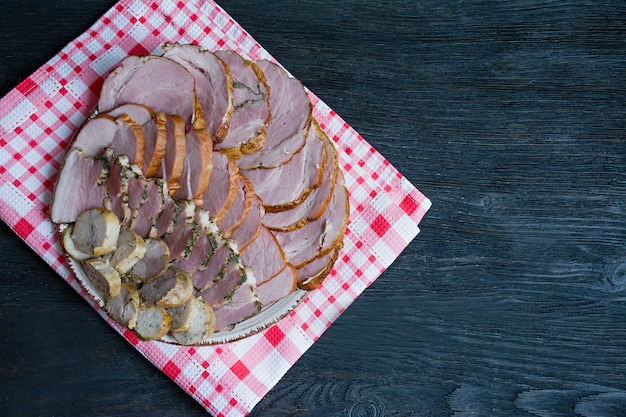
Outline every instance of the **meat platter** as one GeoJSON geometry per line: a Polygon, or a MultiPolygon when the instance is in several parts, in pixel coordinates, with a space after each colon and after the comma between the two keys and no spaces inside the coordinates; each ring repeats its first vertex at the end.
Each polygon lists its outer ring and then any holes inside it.
{"type": "Polygon", "coordinates": [[[205,51],[197,45],[164,44],[159,54],[127,57],[106,76],[96,109],[75,135],[58,174],[49,211],[51,220],[59,226],[61,241],[75,275],[89,296],[116,322],[134,331],[141,340],[159,340],[186,345],[223,343],[245,337],[271,325],[291,311],[308,292],[317,288],[331,271],[341,249],[350,211],[347,192],[334,145],[312,116],[310,100],[303,85],[274,62],[249,60],[232,51],[205,51]]]}

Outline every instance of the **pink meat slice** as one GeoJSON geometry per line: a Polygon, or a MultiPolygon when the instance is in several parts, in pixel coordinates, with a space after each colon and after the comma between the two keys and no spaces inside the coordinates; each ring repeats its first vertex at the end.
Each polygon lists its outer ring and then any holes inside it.
{"type": "Polygon", "coordinates": [[[298,229],[287,232],[274,232],[278,241],[283,249],[289,262],[295,266],[300,267],[316,258],[329,252],[340,242],[345,232],[349,211],[348,195],[343,182],[343,177],[340,177],[338,182],[333,191],[333,195],[323,215],[315,221],[310,222],[298,229]]]}
{"type": "Polygon", "coordinates": [[[284,252],[275,236],[266,228],[262,227],[258,237],[251,242],[241,253],[241,263],[252,271],[256,279],[258,285],[272,278],[282,271],[286,266],[286,258],[284,252]]]}
{"type": "Polygon", "coordinates": [[[208,185],[212,168],[212,155],[213,143],[210,136],[206,130],[191,129],[187,132],[186,138],[184,162],[182,172],[178,182],[180,186],[173,197],[183,200],[194,200],[199,199],[206,189],[208,185]]]}
{"type": "Polygon", "coordinates": [[[102,155],[105,149],[111,146],[117,134],[118,126],[115,121],[115,117],[107,115],[101,115],[86,121],[75,136],[72,145],[74,147],[80,148],[86,156],[95,157],[102,155]]]}
{"type": "Polygon", "coordinates": [[[316,188],[321,184],[326,155],[323,140],[317,133],[316,124],[311,124],[305,146],[294,155],[289,162],[274,168],[260,168],[241,171],[252,183],[257,194],[262,200],[266,211],[271,212],[281,211],[297,206],[316,188]]]}
{"type": "Polygon", "coordinates": [[[209,224],[208,212],[196,207],[195,221],[198,225],[199,229],[198,237],[189,255],[186,259],[180,259],[173,263],[174,266],[192,274],[196,271],[204,269],[217,248],[216,231],[217,227],[209,224]]]}
{"type": "Polygon", "coordinates": [[[148,236],[154,220],[159,216],[165,205],[165,196],[168,192],[165,182],[159,179],[148,179],[146,186],[146,191],[144,197],[140,206],[137,210],[134,216],[130,226],[133,231],[144,238],[148,236]]]}
{"type": "Polygon", "coordinates": [[[163,56],[177,62],[189,72],[195,81],[195,90],[197,98],[201,105],[203,118],[194,119],[194,128],[206,128],[217,142],[222,141],[229,128],[229,121],[234,109],[233,87],[231,74],[227,67],[214,53],[202,49],[196,45],[168,44],[165,49],[163,56]]]}
{"type": "Polygon", "coordinates": [[[231,264],[221,280],[214,282],[206,289],[197,294],[201,297],[214,308],[220,307],[229,302],[235,292],[247,279],[247,275],[245,270],[240,268],[233,264],[231,264]]]}
{"type": "Polygon", "coordinates": [[[254,195],[254,190],[249,181],[243,175],[238,175],[238,184],[237,193],[233,202],[220,222],[216,223],[226,238],[230,237],[231,233],[244,221],[250,209],[254,195]]]}
{"type": "Polygon", "coordinates": [[[181,115],[189,128],[194,115],[196,102],[194,78],[186,68],[178,63],[166,58],[154,55],[142,56],[133,55],[126,58],[107,76],[103,84],[98,104],[99,112],[106,112],[123,104],[132,103],[145,105],[155,111],[181,115]]]}
{"type": "Polygon", "coordinates": [[[156,175],[158,177],[166,180],[168,186],[172,192],[176,191],[179,186],[178,182],[182,174],[184,167],[184,160],[186,153],[186,144],[185,125],[181,116],[177,115],[164,115],[165,119],[166,142],[165,149],[165,154],[161,162],[161,166],[156,175]]]}
{"type": "Polygon", "coordinates": [[[235,154],[256,152],[265,142],[265,126],[271,116],[269,105],[269,92],[264,80],[262,72],[254,62],[247,60],[233,51],[218,51],[214,53],[228,66],[233,79],[234,110],[230,120],[228,132],[221,143],[216,144],[216,149],[222,150],[231,149],[235,154]]]}
{"type": "Polygon", "coordinates": [[[242,251],[260,234],[262,225],[262,220],[265,213],[260,199],[255,195],[253,198],[251,206],[244,220],[232,233],[230,237],[237,245],[238,250],[242,251]]]}
{"type": "Polygon", "coordinates": [[[201,207],[209,212],[211,218],[219,223],[227,212],[234,200],[237,193],[239,182],[239,170],[235,163],[226,155],[218,151],[214,151],[212,157],[212,170],[206,190],[201,196],[202,202],[201,207]]]}
{"type": "Polygon", "coordinates": [[[219,244],[206,266],[206,268],[196,270],[192,275],[192,280],[195,288],[199,290],[203,290],[213,285],[216,281],[220,281],[222,279],[233,259],[233,250],[227,245],[219,244]]]}
{"type": "Polygon", "coordinates": [[[287,296],[297,288],[296,281],[297,276],[295,267],[289,264],[280,273],[269,280],[257,285],[256,292],[257,297],[262,306],[267,306],[287,296]]]}
{"type": "Polygon", "coordinates": [[[256,289],[253,277],[248,276],[248,278],[233,294],[229,302],[222,305],[214,309],[216,321],[216,331],[221,331],[228,330],[245,319],[254,315],[260,311],[261,307],[256,296],[256,289]]]}
{"type": "Polygon", "coordinates": [[[157,124],[154,113],[151,108],[139,104],[129,103],[116,107],[105,114],[117,118],[126,115],[134,122],[140,126],[144,139],[144,154],[143,159],[142,172],[147,176],[150,161],[154,154],[157,138],[157,124]]]}
{"type": "Polygon", "coordinates": [[[309,289],[316,288],[330,272],[337,259],[339,251],[342,245],[339,245],[326,254],[317,258],[297,269],[297,282],[300,287],[304,289],[309,289]]]}
{"type": "Polygon", "coordinates": [[[164,235],[163,239],[168,246],[170,251],[170,257],[172,261],[182,258],[186,258],[189,254],[187,250],[191,248],[195,242],[198,236],[199,228],[195,220],[195,204],[190,201],[179,201],[180,209],[177,215],[172,228],[169,232],[164,235]]]}
{"type": "Polygon", "coordinates": [[[263,72],[270,91],[270,97],[269,101],[272,118],[266,126],[266,140],[262,149],[255,153],[243,155],[236,162],[241,169],[249,169],[261,167],[274,167],[287,162],[304,144],[311,118],[311,103],[302,83],[288,74],[283,68],[267,60],[254,61],[263,72]]]}
{"type": "Polygon", "coordinates": [[[289,231],[303,226],[307,223],[318,219],[324,212],[331,199],[339,171],[336,151],[329,139],[326,136],[324,140],[325,146],[325,151],[328,156],[322,175],[323,179],[319,187],[312,191],[302,203],[291,209],[279,212],[266,213],[263,220],[265,226],[274,231],[289,231]]]}
{"type": "Polygon", "coordinates": [[[57,177],[52,200],[49,210],[50,219],[56,223],[67,223],[74,222],[79,213],[92,208],[103,207],[106,193],[106,178],[108,171],[100,158],[89,158],[80,148],[71,148],[66,155],[57,177]]]}

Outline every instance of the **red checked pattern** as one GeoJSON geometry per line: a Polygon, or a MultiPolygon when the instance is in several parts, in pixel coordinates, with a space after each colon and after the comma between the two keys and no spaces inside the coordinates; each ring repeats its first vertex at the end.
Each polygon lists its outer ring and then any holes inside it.
{"type": "MultiPolygon", "coordinates": [[[[210,0],[171,1],[122,0],[97,21],[91,28],[69,44],[45,65],[23,81],[0,101],[0,216],[36,253],[89,302],[74,279],[64,259],[55,226],[48,220],[47,211],[56,175],[73,134],[95,107],[104,76],[126,55],[153,53],[165,42],[196,43],[210,50],[232,49],[251,59],[274,59],[221,8],[210,0]]],[[[310,92],[314,116],[331,139],[336,143],[350,196],[351,214],[344,247],[335,268],[319,289],[311,292],[293,312],[271,328],[243,340],[224,345],[207,347],[183,347],[157,342],[142,342],[130,331],[120,327],[95,306],[98,313],[144,356],[215,416],[246,416],[298,359],[345,310],[396,258],[419,231],[418,225],[431,203],[369,144],[331,109],[310,92]]]]}

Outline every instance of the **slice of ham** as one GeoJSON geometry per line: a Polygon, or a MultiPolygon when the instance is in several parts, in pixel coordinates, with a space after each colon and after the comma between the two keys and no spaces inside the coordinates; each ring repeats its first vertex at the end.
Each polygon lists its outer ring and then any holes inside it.
{"type": "Polygon", "coordinates": [[[85,210],[104,206],[104,200],[106,193],[106,179],[108,175],[108,169],[102,159],[88,157],[80,148],[72,148],[66,155],[57,177],[54,189],[52,201],[49,210],[50,219],[56,223],[67,223],[74,222],[79,214],[85,210]]]}
{"type": "Polygon", "coordinates": [[[331,199],[333,192],[340,170],[338,163],[337,153],[334,147],[326,135],[324,135],[325,150],[328,157],[322,174],[323,180],[319,187],[313,190],[303,202],[292,209],[279,212],[266,213],[263,220],[265,226],[274,231],[291,231],[296,229],[302,227],[309,222],[318,219],[324,212],[331,199]]]}
{"type": "Polygon", "coordinates": [[[266,140],[265,126],[271,118],[269,103],[269,90],[265,82],[265,78],[261,70],[254,62],[245,59],[233,51],[218,51],[214,53],[227,65],[232,75],[233,81],[234,110],[230,119],[228,132],[221,143],[215,145],[215,149],[222,150],[237,159],[242,154],[254,153],[262,147],[266,140]]]}
{"type": "Polygon", "coordinates": [[[116,136],[119,127],[116,123],[116,118],[109,115],[100,115],[86,121],[82,126],[75,136],[71,146],[79,148],[88,156],[93,157],[101,156],[106,148],[111,146],[116,136]]]}
{"type": "Polygon", "coordinates": [[[228,330],[232,328],[237,324],[249,317],[253,316],[261,311],[261,305],[256,296],[256,288],[253,274],[248,274],[247,279],[233,294],[230,301],[217,308],[214,309],[215,319],[216,319],[215,330],[220,331],[228,330]]]}
{"type": "Polygon", "coordinates": [[[207,288],[199,293],[199,296],[207,302],[214,308],[218,308],[231,301],[234,294],[237,289],[246,282],[248,271],[235,264],[231,264],[225,272],[223,278],[218,281],[213,283],[207,288]]]}
{"type": "Polygon", "coordinates": [[[254,195],[254,190],[250,182],[242,175],[238,175],[238,186],[235,198],[221,221],[217,222],[220,229],[226,238],[230,237],[231,233],[244,221],[250,209],[254,195]]]}
{"type": "Polygon", "coordinates": [[[236,197],[239,183],[239,170],[237,166],[231,158],[219,151],[214,151],[212,157],[212,170],[207,187],[201,198],[202,202],[201,207],[209,212],[211,218],[217,223],[221,222],[224,216],[230,207],[236,197]]]}
{"type": "Polygon", "coordinates": [[[252,183],[257,194],[263,201],[265,212],[278,212],[291,209],[303,202],[314,189],[320,186],[323,179],[324,168],[326,161],[326,152],[321,134],[317,133],[320,129],[312,122],[305,146],[294,155],[289,162],[274,168],[260,168],[241,171],[252,183]]]}
{"type": "Polygon", "coordinates": [[[192,273],[193,284],[197,291],[202,291],[210,287],[223,279],[230,266],[238,255],[238,254],[230,245],[225,242],[218,242],[218,246],[213,254],[206,264],[206,267],[198,269],[192,273]]]}
{"type": "Polygon", "coordinates": [[[181,115],[185,121],[187,127],[191,127],[191,122],[195,117],[196,109],[195,80],[191,73],[182,65],[167,58],[153,55],[143,56],[137,56],[133,55],[126,58],[105,78],[98,104],[99,112],[105,112],[123,104],[132,103],[145,105],[154,111],[181,115]]]}
{"type": "Polygon", "coordinates": [[[202,49],[196,45],[167,44],[163,56],[176,62],[187,69],[195,81],[195,91],[202,111],[197,113],[193,126],[199,129],[206,128],[217,142],[222,141],[229,128],[229,121],[234,109],[233,84],[232,77],[228,68],[214,53],[202,49]]]}
{"type": "MultiPolygon", "coordinates": [[[[155,133],[150,138],[151,140],[146,140],[145,153],[143,171],[146,177],[154,177],[158,174],[164,159],[168,142],[168,134],[171,134],[174,138],[175,121],[172,117],[168,118],[166,114],[162,112],[156,112],[153,117],[155,133]],[[169,129],[172,133],[168,133],[169,129]]],[[[181,129],[184,133],[184,123],[181,117],[180,122],[181,129]]],[[[175,146],[173,142],[170,146],[175,146]]]]}
{"type": "Polygon", "coordinates": [[[201,129],[192,129],[186,134],[185,145],[185,153],[182,173],[178,181],[179,187],[174,194],[175,198],[183,200],[194,200],[200,204],[202,203],[201,197],[208,185],[212,168],[212,155],[213,143],[207,130],[201,129]]]}
{"type": "Polygon", "coordinates": [[[281,67],[267,60],[255,61],[263,72],[270,91],[270,97],[269,101],[272,118],[266,128],[266,140],[261,150],[251,154],[243,155],[236,162],[241,169],[249,169],[261,167],[269,168],[281,165],[286,162],[304,145],[306,136],[311,120],[311,102],[301,82],[291,76],[281,67]]]}
{"type": "Polygon", "coordinates": [[[191,201],[179,201],[179,210],[170,231],[163,236],[163,239],[169,247],[171,260],[174,261],[181,259],[186,259],[189,255],[199,235],[199,227],[195,219],[195,204],[191,201]]]}
{"type": "Polygon", "coordinates": [[[298,268],[329,252],[341,242],[347,226],[349,210],[348,194],[343,182],[343,178],[341,175],[338,182],[334,189],[332,199],[322,216],[316,220],[308,223],[302,227],[293,231],[285,232],[274,232],[287,257],[288,261],[298,268]]]}
{"type": "Polygon", "coordinates": [[[254,195],[251,206],[244,220],[232,233],[230,237],[237,245],[238,251],[243,251],[261,232],[263,216],[264,216],[265,212],[263,208],[262,203],[258,196],[254,195]]]}
{"type": "Polygon", "coordinates": [[[296,283],[297,278],[295,266],[287,264],[286,268],[274,277],[256,286],[256,294],[258,299],[262,306],[267,306],[287,296],[297,288],[296,283]]]}
{"type": "Polygon", "coordinates": [[[218,246],[218,230],[216,225],[209,219],[208,212],[196,207],[195,217],[195,221],[199,229],[197,239],[187,258],[175,261],[172,266],[182,269],[192,274],[198,270],[205,269],[209,261],[213,256],[218,246]]]}
{"type": "Polygon", "coordinates": [[[173,194],[180,186],[178,182],[182,174],[184,167],[184,163],[186,152],[186,139],[184,122],[181,116],[175,115],[165,115],[165,121],[166,137],[165,154],[162,160],[160,168],[155,176],[166,180],[168,187],[173,194]]]}
{"type": "Polygon", "coordinates": [[[147,237],[153,225],[154,220],[158,217],[164,208],[166,196],[169,192],[166,184],[162,179],[153,178],[146,181],[146,191],[140,207],[136,211],[130,224],[131,229],[143,237],[147,237]]]}
{"type": "Polygon", "coordinates": [[[272,278],[281,272],[286,266],[286,257],[275,236],[267,229],[263,227],[258,237],[251,242],[241,253],[241,263],[246,267],[250,269],[256,278],[257,284],[260,284],[272,278]]]}
{"type": "Polygon", "coordinates": [[[299,288],[306,290],[313,290],[317,288],[331,271],[338,257],[339,251],[343,245],[341,244],[336,246],[333,250],[325,255],[321,256],[306,264],[297,270],[297,284],[299,288]]]}

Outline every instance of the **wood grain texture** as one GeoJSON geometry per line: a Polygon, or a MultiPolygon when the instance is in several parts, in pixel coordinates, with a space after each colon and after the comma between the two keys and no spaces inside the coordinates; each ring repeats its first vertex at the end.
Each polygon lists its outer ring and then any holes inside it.
{"type": "MultiPolygon", "coordinates": [[[[281,0],[252,2],[220,1],[221,5],[273,55],[343,117],[434,202],[421,226],[422,232],[392,266],[338,319],[254,410],[252,416],[552,416],[626,416],[626,112],[626,6],[623,2],[551,1],[343,1],[281,0]]],[[[200,415],[203,409],[122,340],[64,283],[3,224],[0,228],[0,319],[5,327],[0,350],[0,415],[200,415]]],[[[0,94],[4,94],[95,21],[113,2],[63,0],[53,5],[39,1],[10,1],[0,24],[0,94]]]]}

